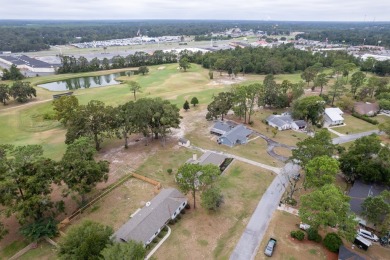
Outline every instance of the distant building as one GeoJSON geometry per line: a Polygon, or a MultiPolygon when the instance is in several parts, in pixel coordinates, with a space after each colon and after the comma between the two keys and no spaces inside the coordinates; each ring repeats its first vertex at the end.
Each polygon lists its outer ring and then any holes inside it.
{"type": "Polygon", "coordinates": [[[330,126],[339,125],[344,124],[344,119],[342,115],[345,114],[338,108],[326,108],[324,112],[324,118],[327,125],[330,126]]]}
{"type": "Polygon", "coordinates": [[[164,189],[141,209],[128,221],[115,232],[112,237],[115,242],[127,242],[131,240],[142,242],[144,246],[149,245],[153,240],[162,230],[169,221],[175,219],[180,212],[184,209],[187,204],[187,198],[180,192],[176,189],[172,188],[164,189]]]}
{"type": "Polygon", "coordinates": [[[252,130],[248,129],[244,125],[240,124],[235,127],[223,135],[219,137],[217,143],[222,144],[232,147],[236,145],[237,144],[246,144],[248,141],[248,137],[252,134],[252,130]]]}
{"type": "Polygon", "coordinates": [[[356,102],[354,105],[354,112],[355,112],[361,115],[371,116],[375,116],[379,111],[379,107],[378,103],[360,102],[356,102]]]}
{"type": "Polygon", "coordinates": [[[55,72],[55,69],[53,65],[33,58],[31,58],[25,55],[3,55],[1,56],[0,57],[0,62],[2,62],[10,66],[14,65],[21,70],[28,70],[32,72],[40,73],[47,72],[55,72]]]}
{"type": "Polygon", "coordinates": [[[180,146],[189,147],[190,145],[190,141],[184,138],[180,138],[178,143],[180,146]]]}
{"type": "Polygon", "coordinates": [[[188,163],[204,165],[212,164],[220,168],[221,172],[223,171],[222,166],[224,169],[227,165],[225,163],[226,159],[231,159],[222,154],[217,153],[209,151],[208,151],[205,153],[198,159],[196,154],[193,154],[193,157],[185,162],[188,163]]]}

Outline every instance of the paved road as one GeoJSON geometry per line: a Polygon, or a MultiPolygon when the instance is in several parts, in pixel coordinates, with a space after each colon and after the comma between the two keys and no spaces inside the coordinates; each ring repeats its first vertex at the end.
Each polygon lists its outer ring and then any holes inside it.
{"type": "Polygon", "coordinates": [[[247,260],[255,258],[261,242],[274,212],[276,210],[288,183],[287,174],[291,176],[299,172],[299,166],[291,163],[287,163],[282,170],[282,172],[275,178],[262,197],[239,241],[230,257],[231,260],[247,260]]]}
{"type": "Polygon", "coordinates": [[[362,137],[370,135],[374,133],[376,134],[380,134],[380,131],[378,130],[373,130],[371,131],[363,132],[361,133],[351,134],[343,136],[338,137],[333,139],[333,144],[341,144],[353,141],[362,137]]]}

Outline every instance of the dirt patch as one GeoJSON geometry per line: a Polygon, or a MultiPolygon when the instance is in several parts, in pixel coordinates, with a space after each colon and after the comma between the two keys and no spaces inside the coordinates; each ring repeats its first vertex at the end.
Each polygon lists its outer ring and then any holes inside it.
{"type": "Polygon", "coordinates": [[[224,85],[228,85],[237,84],[242,82],[246,80],[246,78],[241,76],[235,77],[224,76],[220,76],[220,77],[215,78],[212,80],[206,85],[211,86],[224,85]]]}
{"type": "Polygon", "coordinates": [[[165,66],[161,66],[156,69],[158,70],[164,70],[165,68],[165,66]]]}

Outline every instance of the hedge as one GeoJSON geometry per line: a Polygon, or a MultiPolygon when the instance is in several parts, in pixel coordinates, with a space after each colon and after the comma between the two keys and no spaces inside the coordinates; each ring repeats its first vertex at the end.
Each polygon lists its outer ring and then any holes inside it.
{"type": "Polygon", "coordinates": [[[303,231],[299,230],[295,231],[291,231],[290,236],[291,234],[291,237],[295,238],[300,241],[302,241],[304,239],[305,235],[305,233],[303,231]]]}
{"type": "Polygon", "coordinates": [[[358,114],[356,113],[352,113],[352,117],[353,116],[360,119],[372,124],[375,125],[379,124],[379,122],[378,121],[367,116],[358,114]]]}

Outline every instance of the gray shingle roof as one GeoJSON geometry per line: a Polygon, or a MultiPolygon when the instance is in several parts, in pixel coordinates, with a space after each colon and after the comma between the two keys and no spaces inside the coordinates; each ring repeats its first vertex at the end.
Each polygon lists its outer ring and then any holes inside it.
{"type": "Polygon", "coordinates": [[[389,189],[384,186],[373,184],[366,184],[359,181],[355,181],[354,185],[353,185],[348,194],[351,198],[350,202],[351,210],[355,213],[359,215],[362,212],[361,205],[363,203],[364,199],[370,196],[377,196],[383,191],[387,189],[389,189]]]}
{"type": "Polygon", "coordinates": [[[228,132],[223,135],[223,137],[226,137],[231,143],[235,144],[237,141],[238,140],[242,143],[247,141],[247,135],[248,137],[251,133],[252,135],[252,130],[249,129],[244,126],[245,125],[240,124],[235,127],[228,132]]]}
{"type": "Polygon", "coordinates": [[[282,127],[287,124],[291,124],[293,121],[292,117],[289,115],[269,115],[271,116],[267,117],[266,121],[270,122],[278,126],[278,127],[282,127]]]}
{"type": "Polygon", "coordinates": [[[341,260],[365,260],[366,258],[357,254],[357,253],[351,251],[342,245],[339,249],[338,259],[341,260]]]}
{"type": "Polygon", "coordinates": [[[215,153],[209,151],[205,153],[199,158],[199,164],[202,165],[212,164],[217,166],[219,167],[224,161],[227,157],[223,155],[215,153]]]}
{"type": "Polygon", "coordinates": [[[113,236],[115,241],[120,242],[133,240],[145,243],[162,227],[168,222],[173,214],[177,209],[181,205],[185,202],[187,202],[187,198],[180,192],[177,189],[171,188],[161,190],[159,194],[152,199],[149,206],[145,206],[128,221],[115,232],[113,236]]]}
{"type": "Polygon", "coordinates": [[[217,121],[211,129],[211,132],[214,132],[222,135],[231,130],[234,126],[225,122],[219,121],[217,121]]]}

